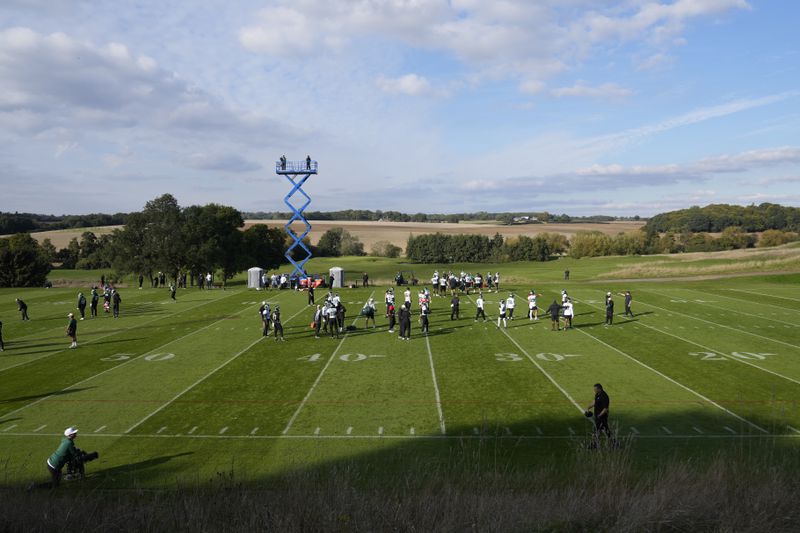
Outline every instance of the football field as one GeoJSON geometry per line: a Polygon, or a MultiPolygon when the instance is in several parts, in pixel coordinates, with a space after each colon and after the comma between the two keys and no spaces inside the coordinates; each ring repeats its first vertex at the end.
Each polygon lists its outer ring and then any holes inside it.
{"type": "Polygon", "coordinates": [[[228,290],[179,290],[176,303],[167,290],[123,288],[121,318],[104,314],[78,322],[78,349],[71,350],[64,333],[67,313],[74,310],[77,289],[3,289],[0,293],[5,351],[0,354],[0,436],[4,483],[20,483],[45,476],[44,463],[67,425],[79,427],[78,447],[101,452],[99,460],[86,467],[91,477],[116,486],[173,484],[178,480],[206,480],[227,471],[246,482],[285,472],[361,460],[380,469],[431,468],[490,445],[503,461],[520,466],[574,453],[588,443],[592,425],[582,414],[593,398],[592,384],[601,382],[611,397],[611,421],[617,433],[644,463],[666,454],[709,453],[734,443],[776,442],[792,447],[800,434],[797,400],[800,382],[800,274],[714,280],[625,283],[549,282],[503,287],[500,293],[484,293],[489,322],[475,321],[474,294],[461,296],[461,319],[450,320],[449,298],[433,296],[430,335],[421,336],[414,289],[412,338],[407,342],[388,332],[382,302],[386,286],[340,290],[350,328],[337,337],[315,337],[309,326],[314,312],[304,292],[247,290],[240,285],[228,290]],[[526,319],[528,289],[540,292],[539,305],[545,309],[565,287],[575,303],[575,329],[555,332],[543,311],[539,321],[526,319]],[[263,299],[281,307],[286,341],[262,336],[258,309],[263,299]],[[498,297],[516,294],[515,318],[506,329],[496,327],[498,297]],[[377,327],[367,329],[359,311],[370,296],[378,302],[377,327]],[[604,326],[606,290],[616,295],[614,325],[604,326]],[[13,302],[19,296],[28,303],[31,320],[22,323],[13,302]],[[624,317],[622,290],[632,290],[634,318],[624,317]]]}

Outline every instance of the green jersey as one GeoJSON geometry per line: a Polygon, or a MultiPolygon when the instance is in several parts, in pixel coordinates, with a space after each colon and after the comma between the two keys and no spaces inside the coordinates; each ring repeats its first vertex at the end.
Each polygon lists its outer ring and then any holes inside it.
{"type": "Polygon", "coordinates": [[[67,333],[71,335],[71,334],[75,334],[77,329],[77,320],[73,317],[72,320],[71,318],[67,327],[67,333]]]}
{"type": "Polygon", "coordinates": [[[78,452],[73,440],[66,437],[63,437],[60,444],[55,452],[50,457],[47,462],[53,468],[60,471],[69,459],[77,458],[78,452]]]}

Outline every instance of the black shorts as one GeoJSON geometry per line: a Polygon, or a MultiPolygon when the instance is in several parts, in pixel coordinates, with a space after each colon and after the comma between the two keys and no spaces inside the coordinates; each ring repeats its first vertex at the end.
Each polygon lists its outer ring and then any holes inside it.
{"type": "Polygon", "coordinates": [[[595,416],[595,428],[597,432],[610,432],[608,421],[608,415],[604,415],[602,416],[595,416]]]}

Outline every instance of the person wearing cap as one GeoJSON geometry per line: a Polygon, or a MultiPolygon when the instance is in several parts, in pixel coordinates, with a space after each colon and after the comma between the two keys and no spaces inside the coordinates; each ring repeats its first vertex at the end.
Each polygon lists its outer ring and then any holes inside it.
{"type": "Polygon", "coordinates": [[[77,348],[77,321],[75,318],[73,313],[68,313],[69,322],[66,329],[66,335],[70,337],[72,340],[70,348],[77,348]]]}
{"type": "Polygon", "coordinates": [[[610,292],[606,295],[606,307],[605,326],[613,325],[614,307],[614,302],[610,292]]]}
{"type": "Polygon", "coordinates": [[[16,302],[18,306],[18,309],[21,314],[22,320],[25,321],[29,320],[28,314],[27,311],[28,308],[26,303],[22,300],[18,298],[16,298],[16,302]]]}
{"type": "Polygon", "coordinates": [[[81,320],[85,320],[85,309],[87,304],[87,300],[83,293],[80,292],[78,293],[77,308],[80,312],[81,320]]]}
{"type": "Polygon", "coordinates": [[[460,300],[458,294],[454,293],[452,297],[450,306],[451,308],[451,313],[450,320],[458,320],[460,317],[460,300]]]}
{"type": "Polygon", "coordinates": [[[551,319],[551,331],[560,331],[559,318],[559,314],[562,308],[562,306],[558,304],[556,300],[554,299],[552,304],[548,307],[547,311],[550,315],[551,319]]]}
{"type": "Polygon", "coordinates": [[[62,470],[66,463],[79,458],[79,453],[74,443],[74,439],[77,437],[78,431],[76,427],[69,427],[64,431],[64,435],[58,447],[46,461],[48,472],[52,481],[45,483],[31,485],[37,488],[57,488],[60,483],[62,475],[62,470]]]}
{"type": "Polygon", "coordinates": [[[624,316],[635,317],[631,309],[632,300],[632,296],[629,290],[624,292],[620,294],[624,297],[624,303],[625,309],[624,316]]]}

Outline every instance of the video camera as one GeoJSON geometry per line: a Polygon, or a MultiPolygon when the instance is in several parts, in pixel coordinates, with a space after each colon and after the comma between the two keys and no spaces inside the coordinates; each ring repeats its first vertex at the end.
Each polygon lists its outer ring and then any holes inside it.
{"type": "Polygon", "coordinates": [[[67,471],[65,476],[67,480],[82,479],[85,474],[85,469],[84,464],[95,460],[99,458],[99,453],[95,451],[88,453],[80,449],[77,449],[77,457],[71,460],[66,463],[67,471]]]}

